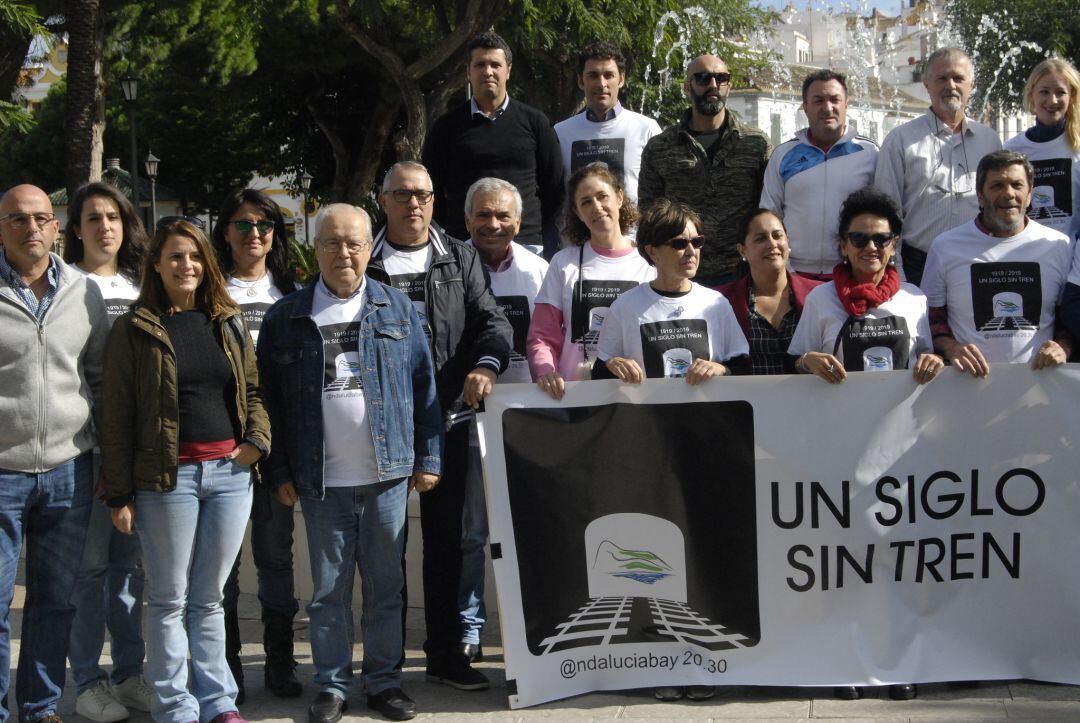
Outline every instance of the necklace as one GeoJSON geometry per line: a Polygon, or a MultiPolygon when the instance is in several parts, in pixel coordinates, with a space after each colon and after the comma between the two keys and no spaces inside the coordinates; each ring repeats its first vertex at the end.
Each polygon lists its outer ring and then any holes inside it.
{"type": "Polygon", "coordinates": [[[266,279],[268,272],[257,279],[250,281],[231,276],[230,281],[240,288],[246,289],[246,295],[251,298],[254,298],[259,293],[257,288],[265,278],[266,279]]]}

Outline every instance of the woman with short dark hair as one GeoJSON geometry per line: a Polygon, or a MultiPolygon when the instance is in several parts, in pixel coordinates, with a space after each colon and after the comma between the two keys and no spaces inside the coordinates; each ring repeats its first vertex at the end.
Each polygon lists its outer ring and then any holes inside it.
{"type": "Polygon", "coordinates": [[[795,366],[800,373],[810,373],[837,385],[847,378],[847,371],[886,371],[896,369],[912,369],[917,383],[930,382],[944,367],[944,361],[933,352],[926,297],[916,286],[901,281],[893,262],[902,224],[895,202],[889,197],[870,186],[854,192],[845,200],[840,213],[838,242],[841,261],[833,270],[833,280],[815,289],[807,296],[803,313],[788,351],[796,357],[795,366]]]}

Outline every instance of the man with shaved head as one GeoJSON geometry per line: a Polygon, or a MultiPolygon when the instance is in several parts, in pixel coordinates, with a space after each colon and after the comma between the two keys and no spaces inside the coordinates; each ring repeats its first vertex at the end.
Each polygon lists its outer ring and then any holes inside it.
{"type": "Polygon", "coordinates": [[[731,86],[731,76],[725,61],[713,55],[701,55],[690,61],[683,89],[692,104],[680,121],[649,141],[642,154],[638,193],[642,210],[661,197],[687,204],[701,217],[709,251],[703,254],[697,280],[704,285],[713,286],[733,279],[737,259],[735,230],[739,220],[756,205],[760,196],[769,147],[765,134],[746,125],[726,105],[731,86]]]}
{"type": "MultiPolygon", "coordinates": [[[[0,200],[0,391],[0,530],[0,643],[0,696],[7,698],[10,663],[9,611],[23,538],[27,543],[26,601],[21,640],[16,692],[18,720],[58,723],[57,706],[64,684],[70,627],[75,611],[71,599],[81,561],[93,496],[92,451],[96,443],[92,416],[101,379],[102,355],[108,327],[104,302],[96,286],[50,251],[60,229],[47,194],[35,186],[21,185],[9,189],[0,200]]],[[[0,723],[8,718],[7,706],[0,706],[0,723]]]]}
{"type": "Polygon", "coordinates": [[[353,678],[352,587],[356,570],[361,573],[363,597],[362,635],[364,658],[361,670],[368,707],[395,721],[415,717],[415,704],[401,689],[403,554],[405,541],[406,505],[410,489],[431,490],[441,474],[441,422],[431,356],[421,320],[412,302],[404,294],[364,275],[373,251],[370,219],[363,209],[345,204],[331,204],[320,211],[313,230],[319,277],[303,289],[278,301],[266,314],[259,335],[258,357],[273,434],[273,452],[262,467],[279,501],[290,506],[302,498],[313,582],[312,602],[308,607],[315,680],[320,690],[307,712],[309,723],[335,723],[347,709],[353,678]]]}

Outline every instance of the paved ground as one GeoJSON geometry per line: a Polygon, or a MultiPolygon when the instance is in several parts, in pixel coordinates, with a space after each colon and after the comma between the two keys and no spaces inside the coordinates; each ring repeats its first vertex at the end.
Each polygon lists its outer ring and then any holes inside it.
{"type": "MultiPolygon", "coordinates": [[[[817,696],[812,689],[753,687],[726,687],[708,703],[660,703],[647,691],[632,691],[586,695],[533,708],[512,711],[508,708],[499,642],[496,631],[484,637],[485,661],[479,665],[492,681],[491,691],[465,693],[425,682],[421,644],[423,632],[422,610],[410,610],[403,688],[416,700],[420,714],[416,720],[505,722],[544,719],[559,721],[606,721],[638,719],[692,721],[724,720],[789,721],[840,719],[847,721],[924,721],[1067,720],[1080,721],[1080,687],[1013,681],[958,686],[921,685],[919,699],[911,702],[890,701],[882,690],[861,701],[834,701],[826,690],[817,696]]],[[[241,711],[249,720],[271,723],[306,720],[306,707],[315,693],[305,618],[297,623],[299,675],[306,688],[304,698],[285,701],[271,697],[262,687],[261,625],[254,595],[241,596],[242,638],[247,641],[244,652],[248,699],[241,711]]],[[[12,611],[14,631],[12,659],[16,661],[24,588],[18,585],[12,611]]],[[[69,723],[85,720],[74,713],[74,691],[69,682],[59,711],[69,723]]],[[[345,721],[371,719],[361,696],[353,694],[345,721]]],[[[150,715],[139,713],[130,718],[133,723],[150,723],[150,715]]],[[[362,658],[358,645],[355,660],[362,658]]]]}

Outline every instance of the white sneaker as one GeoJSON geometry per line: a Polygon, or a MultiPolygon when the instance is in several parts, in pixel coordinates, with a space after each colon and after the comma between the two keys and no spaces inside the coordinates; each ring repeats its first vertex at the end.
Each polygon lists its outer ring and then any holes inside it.
{"type": "Polygon", "coordinates": [[[106,681],[100,681],[95,685],[77,696],[76,710],[77,714],[96,723],[113,723],[127,719],[131,715],[126,707],[117,700],[112,693],[106,681]]]}
{"type": "Polygon", "coordinates": [[[145,712],[151,712],[154,703],[157,699],[156,693],[153,688],[146,683],[142,676],[133,676],[112,687],[113,694],[118,701],[129,708],[145,712]]]}

